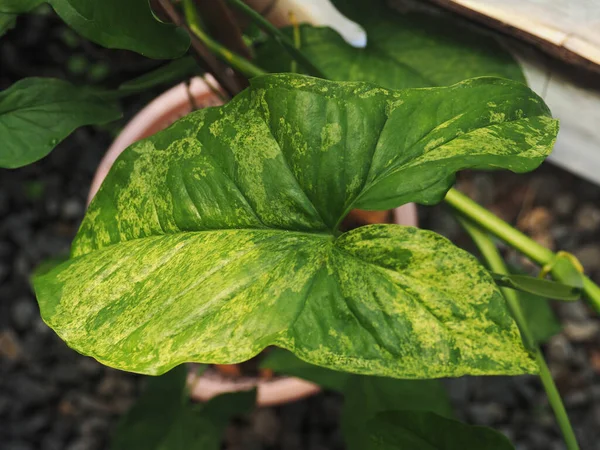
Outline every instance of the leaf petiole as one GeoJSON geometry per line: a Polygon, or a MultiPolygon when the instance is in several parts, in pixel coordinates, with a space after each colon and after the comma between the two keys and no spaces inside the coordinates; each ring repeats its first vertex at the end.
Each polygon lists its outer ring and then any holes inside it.
{"type": "MultiPolygon", "coordinates": [[[[565,441],[568,450],[579,450],[579,446],[574,432],[561,398],[541,351],[534,340],[520,305],[517,293],[512,289],[501,288],[507,304],[521,331],[525,344],[534,351],[536,360],[539,367],[539,375],[565,441]]],[[[472,238],[490,269],[501,274],[510,275],[501,255],[493,242],[487,233],[474,224],[458,216],[458,220],[472,238]]]]}
{"type": "MultiPolygon", "coordinates": [[[[482,228],[505,242],[541,266],[545,266],[555,259],[555,253],[536,242],[504,221],[457,190],[453,188],[446,193],[445,201],[455,210],[482,228]]],[[[581,275],[584,295],[596,311],[600,312],[600,287],[593,282],[589,277],[581,275]]],[[[569,284],[573,284],[569,274],[573,271],[566,271],[565,265],[573,266],[567,259],[563,258],[552,269],[551,274],[556,280],[569,284]]]]}
{"type": "Polygon", "coordinates": [[[228,49],[210,36],[202,27],[193,0],[184,0],[183,4],[186,19],[190,29],[198,39],[204,43],[213,53],[232,67],[242,73],[246,77],[251,78],[265,74],[267,73],[246,59],[234,52],[228,49]]]}
{"type": "Polygon", "coordinates": [[[230,5],[236,8],[245,14],[260,27],[264,31],[276,40],[289,55],[307,70],[310,75],[322,78],[328,78],[303,54],[290,39],[261,15],[240,0],[227,0],[230,5]]]}

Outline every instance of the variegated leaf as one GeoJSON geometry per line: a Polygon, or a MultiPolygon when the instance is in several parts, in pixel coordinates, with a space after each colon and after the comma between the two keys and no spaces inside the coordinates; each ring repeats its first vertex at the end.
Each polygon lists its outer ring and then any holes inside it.
{"type": "Polygon", "coordinates": [[[161,373],[182,362],[232,363],[246,360],[271,344],[289,349],[305,361],[339,370],[407,378],[428,378],[468,374],[520,373],[536,371],[536,365],[523,347],[517,329],[494,282],[474,258],[432,232],[391,225],[369,226],[340,235],[335,227],[351,207],[397,206],[406,201],[434,202],[451,186],[453,171],[466,167],[508,167],[516,171],[535,168],[550,151],[557,129],[543,102],[524,85],[506,80],[476,79],[452,87],[394,92],[363,83],[335,83],[297,75],[273,75],[254,79],[250,88],[223,107],[205,109],[185,117],[165,131],[135,145],[121,155],[91,205],[75,241],[71,260],[34,281],[43,317],[70,346],[111,366],[142,373],[161,373]]]}

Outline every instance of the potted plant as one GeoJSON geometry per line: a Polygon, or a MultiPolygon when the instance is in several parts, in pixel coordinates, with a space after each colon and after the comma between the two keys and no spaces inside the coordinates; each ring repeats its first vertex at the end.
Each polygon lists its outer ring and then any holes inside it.
{"type": "MultiPolygon", "coordinates": [[[[34,284],[43,319],[74,349],[114,368],[152,375],[168,374],[153,381],[146,396],[123,423],[116,446],[132,441],[155,406],[156,392],[172,392],[171,421],[153,419],[149,440],[182,449],[188,442],[217,448],[219,432],[230,415],[248,408],[252,393],[218,397],[201,407],[184,402],[185,374],[181,369],[169,371],[185,362],[225,364],[244,362],[272,345],[293,352],[272,351],[262,365],[345,392],[348,410],[344,424],[349,448],[512,448],[500,433],[456,422],[435,378],[451,376],[540,373],[569,449],[578,445],[540,351],[531,336],[512,289],[532,291],[556,298],[573,299],[581,291],[597,307],[600,291],[579,269],[570,255],[554,255],[451,188],[456,171],[468,168],[504,168],[521,172],[535,169],[550,152],[559,127],[542,100],[526,86],[512,58],[490,39],[457,30],[446,19],[418,16],[390,16],[381,2],[337,1],[339,9],[367,29],[369,43],[363,51],[351,48],[329,29],[296,27],[283,34],[238,0],[228,1],[272,37],[256,49],[257,59],[252,63],[214,39],[197,13],[207,6],[186,0],[181,7],[161,0],[162,11],[191,34],[195,51],[227,92],[245,81],[223,70],[215,56],[250,78],[248,87],[224,105],[192,112],[158,133],[131,146],[117,158],[90,206],[73,244],[71,259],[36,278],[34,284]],[[386,210],[411,202],[431,205],[444,199],[459,212],[492,271],[488,271],[475,258],[433,232],[390,224],[370,225],[343,232],[339,226],[352,210],[386,210]],[[509,274],[487,233],[494,234],[539,264],[561,283],[509,274]],[[386,401],[373,401],[371,384],[389,385],[386,401]],[[265,69],[282,72],[293,68],[321,78],[291,73],[267,74],[265,69]]],[[[17,167],[40,158],[78,125],[107,122],[118,116],[114,92],[73,87],[57,80],[22,80],[0,95],[1,136],[7,144],[0,155],[2,167],[17,167]]],[[[182,29],[157,21],[145,1],[127,3],[128,14],[112,15],[109,2],[88,4],[88,10],[70,1],[52,0],[53,9],[76,31],[105,46],[131,49],[153,57],[181,56],[190,38],[182,29]]],[[[188,61],[177,60],[137,85],[187,76],[188,61]]],[[[20,13],[40,2],[3,5],[4,14],[20,13]]]]}

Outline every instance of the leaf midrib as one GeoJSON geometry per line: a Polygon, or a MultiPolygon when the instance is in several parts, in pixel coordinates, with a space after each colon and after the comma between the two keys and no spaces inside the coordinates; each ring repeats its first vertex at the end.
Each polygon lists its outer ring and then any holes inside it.
{"type": "MultiPolygon", "coordinates": [[[[420,160],[425,155],[437,150],[455,140],[464,136],[467,136],[476,131],[498,125],[509,124],[525,120],[531,119],[531,115],[512,120],[507,120],[501,123],[495,124],[491,124],[481,127],[475,128],[466,133],[456,135],[450,139],[432,148],[407,162],[397,167],[391,166],[382,172],[370,181],[366,182],[364,187],[351,203],[349,207],[351,209],[353,205],[357,203],[363,195],[365,195],[369,190],[387,177],[412,168],[416,166],[421,168],[423,165],[420,160]]],[[[409,151],[424,140],[437,126],[430,130],[422,137],[404,151],[409,151]]],[[[455,155],[449,158],[438,159],[431,162],[438,162],[444,159],[451,159],[457,156],[455,155]]],[[[533,117],[542,117],[540,116],[532,116],[533,117]]]]}
{"type": "Polygon", "coordinates": [[[93,252],[100,251],[117,245],[121,245],[136,241],[141,241],[151,239],[157,239],[184,234],[222,233],[232,232],[230,233],[243,232],[254,232],[274,234],[281,234],[307,236],[323,239],[329,238],[335,241],[336,237],[331,231],[305,231],[281,229],[269,228],[224,228],[222,229],[213,229],[186,231],[179,231],[172,233],[156,234],[128,239],[110,243],[81,254],[71,259],[72,260],[84,257],[93,252]]]}

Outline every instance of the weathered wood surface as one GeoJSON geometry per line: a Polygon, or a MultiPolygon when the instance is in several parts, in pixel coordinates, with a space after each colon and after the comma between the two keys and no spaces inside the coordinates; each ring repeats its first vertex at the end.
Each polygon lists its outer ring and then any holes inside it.
{"type": "Polygon", "coordinates": [[[567,62],[581,66],[600,73],[600,0],[429,0],[432,2],[491,27],[532,43],[547,52],[567,62]]]}

